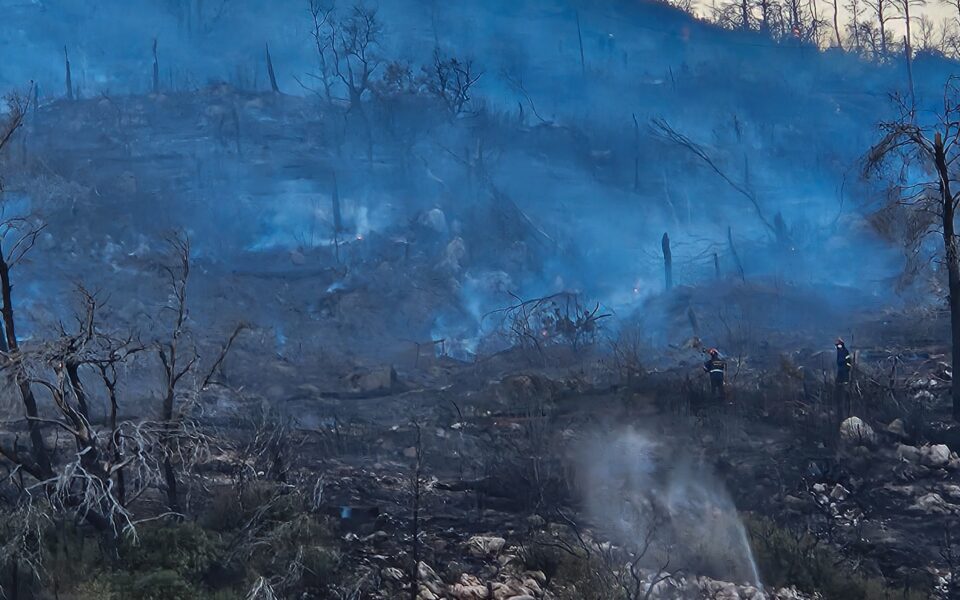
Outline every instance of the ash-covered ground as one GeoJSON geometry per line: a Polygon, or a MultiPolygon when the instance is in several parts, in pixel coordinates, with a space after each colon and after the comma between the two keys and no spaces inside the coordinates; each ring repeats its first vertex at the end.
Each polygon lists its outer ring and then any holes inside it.
{"type": "MultiPolygon", "coordinates": [[[[3,344],[0,443],[0,592],[8,598],[537,600],[959,598],[960,433],[951,414],[952,363],[947,263],[923,209],[939,188],[920,184],[935,167],[913,154],[886,171],[874,160],[899,104],[878,98],[900,87],[897,60],[874,61],[782,40],[752,63],[742,48],[771,41],[764,34],[725,30],[664,4],[622,3],[576,9],[561,2],[443,7],[385,3],[381,10],[250,5],[221,15],[199,1],[178,16],[178,41],[136,60],[121,48],[99,62],[107,2],[75,22],[83,23],[67,96],[48,92],[61,73],[37,68],[37,81],[12,89],[1,135],[3,344]],[[237,32],[264,34],[286,17],[300,23],[252,66],[224,79],[212,50],[237,32]],[[726,364],[725,398],[715,396],[703,366],[712,347],[726,364]],[[459,13],[512,40],[499,46],[452,24],[459,13]],[[852,351],[850,383],[837,384],[837,337],[852,351]],[[377,43],[338,55],[361,30],[377,43]],[[366,60],[373,73],[355,93],[366,60]]],[[[937,105],[951,60],[923,55],[912,66],[919,115],[937,105]]],[[[42,30],[46,12],[26,3],[10,13],[26,33],[42,30]]]]}

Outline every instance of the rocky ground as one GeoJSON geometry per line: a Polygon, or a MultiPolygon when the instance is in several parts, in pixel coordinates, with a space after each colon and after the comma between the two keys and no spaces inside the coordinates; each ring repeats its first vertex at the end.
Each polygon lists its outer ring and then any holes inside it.
{"type": "MultiPolygon", "coordinates": [[[[957,515],[959,460],[948,444],[955,432],[940,418],[945,380],[938,366],[913,383],[912,396],[891,393],[920,408],[887,420],[899,408],[886,406],[870,383],[871,371],[864,365],[852,409],[858,416],[838,420],[831,402],[822,402],[797,382],[764,386],[774,375],[754,368],[741,374],[733,403],[721,407],[706,397],[703,382],[687,371],[649,372],[624,379],[601,359],[588,367],[579,361],[552,368],[530,368],[516,351],[469,365],[441,357],[418,369],[376,369],[344,380],[340,395],[305,384],[273,406],[289,417],[289,477],[320,486],[323,508],[337,521],[344,552],[358,579],[374,577],[384,598],[398,597],[411,576],[403,566],[417,552],[419,598],[513,598],[590,597],[556,570],[548,574],[537,568],[536,548],[561,546],[578,553],[576,536],[599,556],[624,542],[592,507],[587,446],[597,442],[615,445],[624,432],[642,431],[670,450],[664,456],[691,461],[718,478],[749,527],[755,554],[783,552],[774,546],[784,530],[806,538],[811,548],[828,548],[849,572],[882,579],[887,586],[948,598],[952,569],[949,521],[957,515]],[[413,530],[420,543],[413,550],[413,530]]],[[[642,560],[636,576],[653,598],[807,598],[802,592],[721,583],[724,573],[706,569],[712,580],[676,561],[671,573],[656,561],[684,560],[683,542],[677,537],[642,560]]],[[[605,505],[609,510],[637,499],[626,495],[605,505]]],[[[640,452],[629,460],[642,463],[648,459],[640,452]]]]}

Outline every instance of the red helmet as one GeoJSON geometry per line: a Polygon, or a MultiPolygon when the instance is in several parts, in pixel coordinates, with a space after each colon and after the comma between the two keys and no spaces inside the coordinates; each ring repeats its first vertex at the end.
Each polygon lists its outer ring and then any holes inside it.
{"type": "Polygon", "coordinates": [[[719,351],[715,348],[712,348],[708,350],[708,352],[711,356],[715,356],[719,355],[719,351]]]}
{"type": "Polygon", "coordinates": [[[845,345],[845,343],[843,339],[839,337],[838,337],[835,342],[835,345],[841,345],[839,346],[845,345]]]}

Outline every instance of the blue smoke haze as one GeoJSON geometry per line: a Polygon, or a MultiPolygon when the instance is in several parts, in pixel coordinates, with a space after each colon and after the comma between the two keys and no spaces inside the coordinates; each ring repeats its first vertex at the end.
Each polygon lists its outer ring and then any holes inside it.
{"type": "MultiPolygon", "coordinates": [[[[451,240],[462,237],[464,249],[453,296],[460,310],[442,315],[442,329],[477,325],[483,313],[509,302],[503,288],[470,283],[498,277],[523,298],[571,289],[627,317],[663,291],[659,236],[668,231],[673,241],[675,280],[679,285],[713,285],[715,252],[724,278],[738,271],[726,235],[730,227],[748,281],[789,296],[761,326],[784,327],[812,319],[830,328],[856,308],[896,307],[917,297],[889,292],[905,261],[901,249],[877,236],[865,220],[881,196],[881,184],[861,178],[861,157],[879,135],[876,124],[897,114],[889,95],[906,91],[906,67],[899,59],[876,65],[841,52],[771,41],[756,33],[726,31],[657,2],[470,1],[458,2],[391,0],[376,4],[383,31],[379,56],[409,63],[414,73],[430,62],[434,46],[453,56],[473,59],[482,75],[472,96],[479,114],[455,120],[397,107],[391,130],[375,132],[375,167],[367,163],[358,124],[323,104],[304,86],[318,70],[307,2],[251,0],[77,1],[7,1],[1,37],[0,88],[14,90],[36,81],[42,108],[27,129],[53,170],[70,179],[84,160],[98,170],[83,176],[88,196],[101,198],[104,233],[126,253],[164,229],[185,228],[193,234],[198,255],[229,271],[247,263],[249,255],[280,249],[302,252],[331,246],[333,177],[343,206],[345,253],[368,261],[360,243],[369,237],[399,253],[418,214],[439,206],[448,227],[428,250],[441,259],[451,240]],[[705,150],[726,176],[754,193],[768,222],[781,221],[785,238],[778,240],[747,200],[688,150],[655,134],[650,120],[662,119],[705,150]],[[66,46],[86,113],[63,105],[63,50],[66,46]],[[505,235],[516,243],[485,245],[493,196],[507,211],[505,235]],[[268,42],[284,96],[270,97],[263,53],[268,42]],[[158,41],[162,97],[150,97],[153,39],[158,41]],[[90,127],[103,129],[118,154],[101,157],[90,127]],[[486,184],[463,165],[474,151],[481,154],[486,184]],[[136,202],[124,203],[117,190],[121,178],[131,178],[136,202]],[[77,131],[74,149],[56,141],[55,131],[77,131]],[[584,62],[580,61],[577,22],[581,28],[584,62]]],[[[925,55],[913,65],[920,116],[928,119],[942,100],[942,84],[956,64],[925,55]]],[[[672,315],[655,306],[644,308],[650,330],[668,341],[686,326],[669,326],[672,315]]],[[[688,305],[709,313],[711,299],[692,295],[688,305]]],[[[338,3],[335,14],[346,14],[351,5],[338,3]]],[[[424,327],[436,331],[436,314],[424,327]]]]}

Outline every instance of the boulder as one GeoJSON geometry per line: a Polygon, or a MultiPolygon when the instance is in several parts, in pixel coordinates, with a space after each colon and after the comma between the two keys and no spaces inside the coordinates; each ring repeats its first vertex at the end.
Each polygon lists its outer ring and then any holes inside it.
{"type": "Polygon", "coordinates": [[[297,266],[303,266],[306,262],[306,256],[301,250],[297,249],[298,250],[292,250],[289,255],[290,257],[291,263],[297,266]]]}
{"type": "Polygon", "coordinates": [[[830,498],[836,501],[841,502],[845,500],[849,497],[850,492],[845,487],[840,484],[836,484],[832,490],[830,494],[830,498]]]}
{"type": "Polygon", "coordinates": [[[455,273],[460,271],[462,262],[467,253],[465,242],[462,238],[456,237],[448,243],[443,252],[441,263],[441,267],[455,273]]]}
{"type": "Polygon", "coordinates": [[[903,420],[899,418],[892,421],[886,428],[886,431],[891,434],[902,440],[908,439],[908,437],[903,420]]]}
{"type": "Polygon", "coordinates": [[[418,563],[418,580],[423,583],[427,583],[436,584],[442,581],[436,572],[427,564],[422,561],[418,563]]]}
{"type": "Polygon", "coordinates": [[[852,416],[842,422],[840,428],[840,435],[842,440],[846,443],[853,446],[874,444],[876,437],[874,430],[859,417],[852,416]]]}
{"type": "Polygon", "coordinates": [[[445,234],[449,231],[445,215],[439,208],[433,208],[421,214],[417,222],[422,226],[439,234],[445,234]]]}
{"type": "Polygon", "coordinates": [[[363,393],[384,392],[394,390],[398,384],[398,377],[395,369],[391,366],[383,366],[363,372],[356,372],[347,377],[347,383],[352,392],[363,393]]]}
{"type": "Polygon", "coordinates": [[[921,451],[914,446],[902,444],[897,445],[897,456],[901,459],[913,463],[917,463],[920,461],[921,451]]]}
{"type": "Polygon", "coordinates": [[[473,536],[467,542],[467,547],[468,551],[471,555],[480,557],[489,556],[497,556],[503,549],[506,542],[504,538],[493,536],[473,536]]]}
{"type": "Polygon", "coordinates": [[[951,459],[951,455],[949,447],[943,444],[937,444],[935,445],[925,446],[920,449],[920,461],[923,465],[934,468],[942,468],[947,466],[951,459]]]}
{"type": "Polygon", "coordinates": [[[459,582],[447,587],[448,596],[454,600],[487,600],[488,596],[488,591],[486,586],[482,585],[478,578],[469,574],[465,573],[461,575],[459,582]]]}
{"type": "Polygon", "coordinates": [[[943,499],[939,494],[932,492],[919,497],[910,509],[928,514],[946,515],[955,513],[958,507],[950,504],[943,499]]]}
{"type": "Polygon", "coordinates": [[[544,572],[539,570],[535,571],[525,571],[523,574],[525,578],[529,578],[535,580],[541,587],[546,585],[546,576],[544,572]]]}

